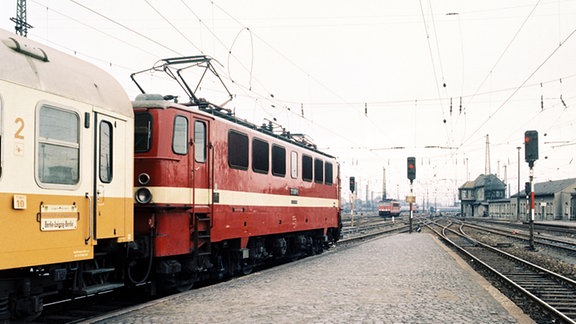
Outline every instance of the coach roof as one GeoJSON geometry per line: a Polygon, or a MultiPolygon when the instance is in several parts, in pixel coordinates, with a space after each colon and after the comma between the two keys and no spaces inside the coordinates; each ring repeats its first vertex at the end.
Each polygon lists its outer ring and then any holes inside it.
{"type": "Polygon", "coordinates": [[[5,30],[0,29],[0,70],[1,80],[40,90],[50,93],[93,105],[129,117],[133,116],[132,106],[124,89],[111,75],[99,68],[82,60],[26,38],[18,36],[5,30]]]}

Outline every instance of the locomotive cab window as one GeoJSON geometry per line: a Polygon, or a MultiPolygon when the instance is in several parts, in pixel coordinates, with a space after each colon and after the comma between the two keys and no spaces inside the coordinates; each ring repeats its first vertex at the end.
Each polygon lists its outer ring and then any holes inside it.
{"type": "Polygon", "coordinates": [[[244,134],[231,130],[230,130],[228,134],[228,162],[230,167],[235,169],[246,170],[248,169],[249,153],[249,143],[248,136],[244,134]]]}
{"type": "Polygon", "coordinates": [[[174,153],[178,154],[183,155],[187,154],[188,150],[188,119],[183,116],[176,116],[174,120],[174,124],[172,142],[172,148],[174,153]]]}
{"type": "Polygon", "coordinates": [[[113,171],[112,166],[112,151],[113,145],[112,138],[113,140],[112,131],[113,131],[111,122],[103,121],[100,124],[100,143],[99,152],[100,156],[99,167],[100,175],[100,180],[105,183],[110,183],[112,180],[113,171]]]}
{"type": "Polygon", "coordinates": [[[315,159],[314,162],[314,178],[316,183],[323,183],[324,181],[324,168],[323,161],[319,159],[315,159]]]}
{"type": "Polygon", "coordinates": [[[269,170],[269,144],[261,139],[254,138],[252,144],[252,167],[254,172],[262,173],[267,174],[269,170]]]}
{"type": "Polygon", "coordinates": [[[79,140],[79,116],[75,112],[54,107],[47,105],[42,105],[38,111],[36,175],[39,182],[43,184],[68,185],[76,185],[79,180],[79,153],[80,149],[79,140]]]}
{"type": "Polygon", "coordinates": [[[302,158],[302,178],[304,181],[311,182],[313,178],[313,162],[312,157],[307,155],[303,155],[302,158]]]}
{"type": "Polygon", "coordinates": [[[152,143],[152,116],[148,112],[144,113],[135,113],[135,126],[134,149],[136,153],[140,153],[147,152],[150,150],[152,143]]]}
{"type": "Polygon", "coordinates": [[[283,177],[285,176],[286,172],[286,151],[284,147],[273,145],[272,148],[272,174],[276,176],[283,177]]]}
{"type": "Polygon", "coordinates": [[[201,121],[195,121],[194,126],[194,147],[195,161],[197,162],[204,163],[206,160],[206,123],[201,121]]]}

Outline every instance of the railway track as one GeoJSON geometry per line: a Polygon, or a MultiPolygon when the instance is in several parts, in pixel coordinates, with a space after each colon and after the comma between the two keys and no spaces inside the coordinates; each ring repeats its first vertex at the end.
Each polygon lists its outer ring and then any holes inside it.
{"type": "MultiPolygon", "coordinates": [[[[539,246],[557,249],[570,253],[576,253],[576,241],[572,239],[554,237],[550,235],[536,233],[534,236],[534,243],[539,246]]],[[[467,222],[462,223],[467,227],[494,234],[511,239],[527,243],[529,240],[529,235],[526,231],[525,227],[521,230],[512,230],[501,228],[496,228],[496,227],[478,224],[474,224],[467,222]]]]}
{"type": "Polygon", "coordinates": [[[538,322],[557,322],[576,323],[576,281],[570,279],[493,247],[475,240],[468,236],[464,231],[462,225],[458,224],[459,231],[449,228],[455,224],[451,222],[445,225],[428,225],[428,227],[441,237],[444,241],[453,246],[475,266],[481,268],[483,272],[489,273],[490,278],[494,278],[502,285],[506,287],[505,291],[512,292],[513,295],[508,297],[514,301],[538,322]]]}

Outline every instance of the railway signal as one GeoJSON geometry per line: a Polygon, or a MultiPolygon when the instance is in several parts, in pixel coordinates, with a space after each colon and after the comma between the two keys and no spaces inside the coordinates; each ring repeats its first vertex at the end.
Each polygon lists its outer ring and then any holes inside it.
{"type": "Polygon", "coordinates": [[[411,184],[416,177],[416,168],[415,157],[408,157],[407,160],[407,174],[408,178],[411,182],[411,184]]]}
{"type": "Polygon", "coordinates": [[[354,193],[355,189],[355,177],[353,176],[351,176],[350,179],[349,187],[351,192],[354,193]]]}
{"type": "Polygon", "coordinates": [[[529,200],[530,212],[530,216],[529,225],[530,229],[529,238],[529,247],[531,250],[535,250],[534,241],[534,212],[535,214],[534,205],[534,196],[533,181],[534,171],[533,169],[535,160],[538,160],[538,132],[534,130],[530,130],[525,132],[524,136],[525,152],[525,160],[528,164],[530,169],[529,179],[530,181],[528,182],[525,190],[529,200]]]}
{"type": "Polygon", "coordinates": [[[528,162],[530,167],[533,167],[534,162],[538,159],[538,132],[533,130],[525,132],[524,140],[525,148],[525,161],[528,162]]]}

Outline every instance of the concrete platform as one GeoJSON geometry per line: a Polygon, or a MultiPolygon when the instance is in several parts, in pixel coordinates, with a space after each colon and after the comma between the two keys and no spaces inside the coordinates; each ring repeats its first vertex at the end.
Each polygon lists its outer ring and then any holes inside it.
{"type": "Polygon", "coordinates": [[[322,255],[272,269],[208,287],[194,290],[144,305],[122,314],[94,321],[101,323],[532,323],[531,319],[481,277],[461,259],[430,234],[412,233],[376,239],[355,247],[340,250],[336,249],[322,255]]]}

